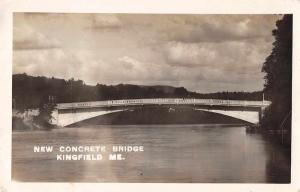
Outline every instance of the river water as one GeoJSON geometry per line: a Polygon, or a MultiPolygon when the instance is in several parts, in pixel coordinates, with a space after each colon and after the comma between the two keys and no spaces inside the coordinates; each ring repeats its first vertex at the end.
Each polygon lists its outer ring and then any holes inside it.
{"type": "Polygon", "coordinates": [[[50,182],[179,182],[212,183],[288,183],[290,176],[290,159],[288,153],[283,148],[268,141],[259,134],[247,134],[244,126],[204,125],[195,125],[96,125],[77,128],[64,128],[47,131],[33,131],[13,132],[12,180],[21,181],[50,182]],[[99,161],[58,161],[56,156],[59,152],[59,146],[101,145],[106,147],[106,152],[102,152],[103,159],[99,161]],[[136,145],[143,146],[144,151],[138,152],[122,153],[124,160],[116,161],[108,160],[108,155],[113,145],[136,145]],[[41,145],[54,146],[54,151],[50,153],[35,153],[32,147],[41,145]]]}

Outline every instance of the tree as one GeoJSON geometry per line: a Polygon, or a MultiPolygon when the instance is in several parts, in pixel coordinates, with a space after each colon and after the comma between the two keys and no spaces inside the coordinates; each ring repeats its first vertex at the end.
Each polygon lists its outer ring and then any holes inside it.
{"type": "Polygon", "coordinates": [[[33,121],[38,125],[42,127],[43,128],[49,128],[53,127],[51,123],[50,125],[50,121],[52,118],[52,113],[55,107],[54,97],[52,96],[48,96],[48,102],[45,101],[40,103],[39,109],[39,113],[38,116],[34,117],[33,121]]]}
{"type": "Polygon", "coordinates": [[[266,73],[265,78],[264,92],[266,93],[272,102],[271,106],[267,109],[264,115],[262,122],[263,126],[272,129],[282,129],[282,126],[286,126],[284,128],[290,132],[291,127],[290,122],[291,114],[291,110],[292,82],[292,26],[293,20],[292,15],[284,15],[282,19],[276,22],[277,29],[273,30],[273,35],[275,38],[272,51],[270,55],[266,59],[261,70],[266,73]],[[285,120],[289,119],[289,121],[285,120]]]}
{"type": "Polygon", "coordinates": [[[174,93],[175,96],[182,97],[186,97],[188,95],[188,91],[183,87],[178,87],[180,88],[175,88],[174,93]]]}

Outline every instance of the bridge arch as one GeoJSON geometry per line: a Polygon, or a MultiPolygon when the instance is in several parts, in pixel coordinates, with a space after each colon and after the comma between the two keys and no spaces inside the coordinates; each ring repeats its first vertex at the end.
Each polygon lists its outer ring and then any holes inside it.
{"type": "Polygon", "coordinates": [[[220,114],[238,119],[254,124],[259,123],[261,112],[264,108],[271,104],[269,101],[250,101],[228,100],[202,99],[194,99],[172,98],[159,98],[157,99],[137,99],[123,100],[101,101],[88,102],[70,103],[65,103],[57,104],[56,110],[53,114],[53,124],[56,124],[60,126],[65,126],[88,119],[106,114],[118,112],[130,109],[130,107],[146,106],[153,105],[182,105],[193,106],[197,110],[220,114]],[[230,109],[232,110],[225,110],[230,109]]]}
{"type": "Polygon", "coordinates": [[[258,124],[259,122],[260,117],[260,112],[258,111],[240,111],[222,110],[218,110],[210,109],[212,110],[206,109],[199,109],[199,108],[195,110],[205,111],[207,112],[221,114],[230,117],[234,118],[247,122],[251,124],[258,124]]]}

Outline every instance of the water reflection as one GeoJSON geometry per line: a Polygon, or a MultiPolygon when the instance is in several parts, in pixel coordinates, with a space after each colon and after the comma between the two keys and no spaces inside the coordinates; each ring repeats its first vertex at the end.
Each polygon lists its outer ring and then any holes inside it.
{"type": "Polygon", "coordinates": [[[289,162],[289,154],[282,148],[273,144],[258,134],[246,134],[245,128],[240,126],[202,125],[126,125],[110,126],[106,125],[88,127],[59,129],[48,132],[41,131],[29,132],[13,132],[13,179],[23,181],[49,181],[72,182],[173,182],[238,183],[247,182],[251,183],[278,182],[289,182],[290,167],[289,162]],[[37,154],[32,152],[33,145],[44,144],[53,145],[57,148],[62,145],[106,145],[109,150],[112,145],[144,145],[145,152],[139,153],[126,153],[124,161],[110,161],[106,159],[99,161],[56,161],[54,153],[37,154]]]}

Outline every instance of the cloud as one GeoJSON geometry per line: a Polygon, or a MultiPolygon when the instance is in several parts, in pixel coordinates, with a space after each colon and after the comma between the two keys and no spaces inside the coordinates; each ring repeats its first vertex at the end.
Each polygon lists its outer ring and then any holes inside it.
{"type": "Polygon", "coordinates": [[[27,41],[26,40],[22,41],[15,41],[13,44],[14,49],[18,50],[22,50],[39,49],[53,49],[60,48],[60,46],[59,41],[55,40],[56,39],[50,40],[46,38],[47,37],[37,35],[36,37],[37,37],[36,39],[27,41]]]}
{"type": "Polygon", "coordinates": [[[27,25],[23,24],[25,26],[15,26],[13,32],[14,39],[13,40],[13,48],[17,50],[38,49],[52,49],[61,47],[60,43],[57,39],[48,37],[43,34],[36,31],[31,27],[27,25]]]}
{"type": "Polygon", "coordinates": [[[216,56],[216,52],[212,49],[208,49],[204,46],[196,44],[192,44],[177,42],[170,42],[166,45],[165,52],[165,57],[168,63],[173,66],[184,67],[198,67],[206,65],[209,65],[215,61],[216,56]]]}
{"type": "Polygon", "coordinates": [[[258,39],[254,41],[235,41],[231,42],[211,43],[190,43],[174,42],[168,43],[165,47],[165,55],[166,63],[172,66],[177,67],[200,68],[206,67],[217,68],[221,69],[225,72],[232,71],[236,73],[254,73],[260,72],[260,67],[262,63],[263,63],[267,52],[268,54],[271,50],[271,43],[266,45],[266,42],[258,39]]]}
{"type": "Polygon", "coordinates": [[[83,80],[88,84],[94,84],[98,83],[109,84],[129,83],[144,85],[156,85],[160,84],[176,86],[183,86],[191,90],[205,92],[210,92],[228,90],[234,91],[245,90],[253,91],[262,89],[264,81],[261,67],[265,59],[271,51],[273,38],[271,32],[275,25],[275,21],[281,16],[275,15],[181,15],[139,14],[98,14],[80,13],[56,14],[14,13],[14,36],[13,73],[27,73],[33,75],[53,76],[67,79],[72,77],[83,80]]]}
{"type": "Polygon", "coordinates": [[[122,22],[116,16],[109,14],[104,14],[100,15],[93,15],[92,18],[92,28],[95,29],[110,29],[108,30],[118,29],[122,27],[122,22]]]}
{"type": "Polygon", "coordinates": [[[190,16],[182,16],[184,17],[176,16],[178,17],[175,21],[169,20],[171,21],[164,23],[172,28],[172,32],[167,34],[165,38],[172,41],[178,41],[187,43],[204,42],[215,42],[232,41],[249,40],[257,38],[265,38],[270,39],[271,35],[271,31],[267,30],[273,27],[276,20],[281,16],[263,15],[200,15],[194,15],[190,16]]]}

